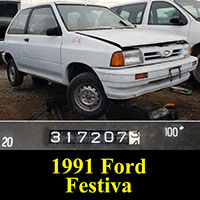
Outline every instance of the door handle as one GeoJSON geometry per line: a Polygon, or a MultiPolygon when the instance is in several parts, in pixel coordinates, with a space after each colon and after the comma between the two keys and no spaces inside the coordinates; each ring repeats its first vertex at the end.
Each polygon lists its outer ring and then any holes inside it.
{"type": "Polygon", "coordinates": [[[25,38],[24,40],[25,42],[29,42],[29,38],[25,38]]]}

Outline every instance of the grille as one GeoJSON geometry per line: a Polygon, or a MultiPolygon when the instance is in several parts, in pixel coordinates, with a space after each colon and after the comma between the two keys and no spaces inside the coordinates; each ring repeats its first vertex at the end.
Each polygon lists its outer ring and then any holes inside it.
{"type": "Polygon", "coordinates": [[[176,59],[180,59],[184,57],[183,50],[184,52],[184,45],[180,44],[171,44],[169,45],[163,46],[159,46],[159,45],[148,47],[141,47],[140,49],[143,55],[144,64],[149,64],[163,62],[170,61],[176,59]]]}
{"type": "Polygon", "coordinates": [[[171,55],[167,57],[163,56],[160,52],[154,52],[144,53],[144,57],[146,61],[151,60],[163,58],[165,59],[166,58],[177,56],[179,56],[181,53],[182,49],[176,49],[172,51],[171,55]]]}

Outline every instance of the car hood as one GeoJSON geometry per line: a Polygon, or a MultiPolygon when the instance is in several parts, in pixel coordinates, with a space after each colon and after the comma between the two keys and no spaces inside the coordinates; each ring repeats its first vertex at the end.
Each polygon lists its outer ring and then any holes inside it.
{"type": "Polygon", "coordinates": [[[153,44],[177,41],[184,40],[186,40],[186,38],[182,36],[169,34],[167,33],[156,31],[149,30],[145,29],[139,29],[135,28],[137,29],[120,29],[110,30],[80,31],[76,33],[82,34],[96,39],[102,40],[106,42],[112,43],[123,48],[126,47],[137,46],[153,44]]]}

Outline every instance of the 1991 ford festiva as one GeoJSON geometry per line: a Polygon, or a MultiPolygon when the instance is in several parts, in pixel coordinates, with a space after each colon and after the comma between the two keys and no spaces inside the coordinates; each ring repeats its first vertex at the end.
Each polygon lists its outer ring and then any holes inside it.
{"type": "Polygon", "coordinates": [[[195,69],[197,65],[197,58],[190,56],[190,48],[184,37],[156,32],[138,29],[117,15],[106,7],[90,5],[62,3],[57,2],[42,4],[22,9],[13,20],[8,29],[5,38],[3,58],[7,65],[7,72],[9,81],[12,86],[18,86],[22,84],[24,76],[28,74],[44,79],[50,80],[68,86],[67,93],[67,98],[71,106],[80,113],[81,116],[87,119],[99,118],[108,110],[111,99],[122,100],[131,98],[178,84],[188,79],[191,71],[195,69]]]}

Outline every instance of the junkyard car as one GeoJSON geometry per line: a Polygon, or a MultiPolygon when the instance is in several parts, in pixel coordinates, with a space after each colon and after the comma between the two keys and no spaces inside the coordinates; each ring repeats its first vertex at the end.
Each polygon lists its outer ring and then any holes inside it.
{"type": "MultiPolygon", "coordinates": [[[[200,25],[200,1],[194,0],[139,0],[114,6],[111,8],[119,14],[134,24],[137,24],[138,28],[150,29],[154,30],[165,31],[169,33],[176,33],[187,37],[190,44],[192,48],[192,54],[200,59],[200,39],[199,35],[200,25]]],[[[192,72],[196,80],[200,83],[200,61],[197,69],[192,72]]]]}
{"type": "Polygon", "coordinates": [[[30,74],[45,79],[53,81],[68,86],[67,93],[67,99],[71,106],[79,112],[81,116],[87,119],[99,118],[108,110],[111,99],[122,100],[131,98],[178,84],[188,79],[191,71],[195,69],[197,65],[197,58],[190,56],[190,48],[184,37],[151,31],[147,32],[136,28],[128,22],[124,20],[107,8],[101,6],[61,3],[46,3],[21,10],[12,22],[6,34],[5,41],[5,51],[2,56],[7,65],[7,72],[9,81],[12,86],[18,86],[22,84],[24,75],[30,74]]]}

